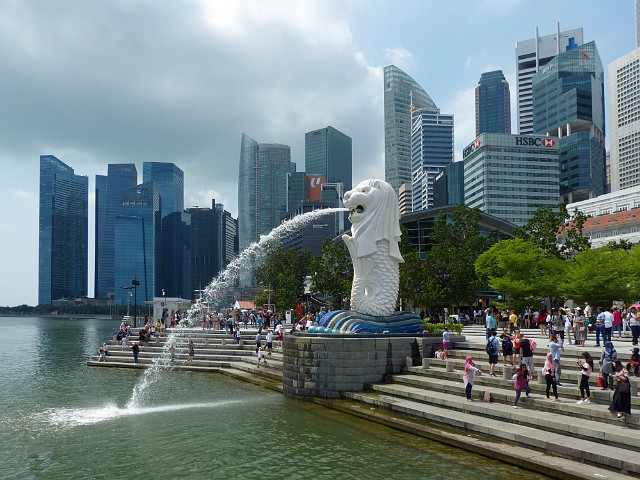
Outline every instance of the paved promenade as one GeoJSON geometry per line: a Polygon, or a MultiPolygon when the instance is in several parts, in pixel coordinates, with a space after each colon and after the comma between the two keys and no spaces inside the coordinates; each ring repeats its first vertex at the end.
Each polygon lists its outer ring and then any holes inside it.
{"type": "MultiPolygon", "coordinates": [[[[512,408],[515,395],[510,364],[504,369],[501,356],[494,377],[486,375],[476,376],[473,402],[466,402],[462,377],[465,356],[472,355],[478,367],[488,372],[488,357],[484,350],[485,340],[484,328],[471,326],[464,329],[465,342],[460,343],[450,352],[448,361],[430,360],[428,367],[410,366],[401,374],[388,377],[384,382],[369,385],[365,392],[348,392],[343,400],[314,399],[317,403],[396,428],[543,473],[551,478],[640,478],[640,417],[640,396],[632,397],[632,415],[619,420],[607,410],[613,393],[595,386],[596,373],[591,378],[592,404],[576,405],[579,398],[577,357],[586,349],[594,358],[597,373],[601,349],[596,347],[593,334],[589,335],[585,349],[566,344],[561,358],[563,387],[558,388],[559,402],[546,400],[545,387],[536,379],[531,381],[532,398],[521,397],[518,410],[512,408]],[[484,403],[481,399],[487,390],[492,402],[484,403]]],[[[266,364],[257,369],[254,341],[255,330],[243,331],[243,345],[238,345],[224,332],[187,329],[178,331],[175,360],[161,363],[167,368],[218,372],[280,391],[282,387],[282,352],[276,348],[266,364]],[[187,359],[187,343],[190,338],[195,344],[195,357],[190,363],[187,359]]],[[[134,365],[131,350],[122,351],[112,340],[106,362],[98,362],[96,357],[87,363],[91,366],[129,368],[147,368],[163,351],[165,337],[159,337],[140,350],[140,364],[134,365]]],[[[549,341],[534,330],[524,330],[525,336],[535,339],[537,347],[534,353],[536,373],[541,372],[549,341]]],[[[619,340],[617,336],[612,339],[620,359],[626,364],[631,354],[631,336],[619,340]]]]}

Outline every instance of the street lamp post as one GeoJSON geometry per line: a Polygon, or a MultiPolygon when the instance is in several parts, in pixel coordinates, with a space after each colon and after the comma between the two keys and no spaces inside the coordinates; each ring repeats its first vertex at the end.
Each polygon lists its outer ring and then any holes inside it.
{"type": "Polygon", "coordinates": [[[165,317],[165,307],[167,310],[167,315],[168,313],[168,308],[167,304],[166,297],[165,289],[162,289],[162,294],[164,298],[164,303],[162,307],[162,312],[161,316],[163,320],[165,317]]]}
{"type": "Polygon", "coordinates": [[[136,279],[133,279],[131,283],[133,285],[134,289],[134,328],[138,327],[137,326],[137,286],[141,285],[140,284],[140,281],[136,279]]]}

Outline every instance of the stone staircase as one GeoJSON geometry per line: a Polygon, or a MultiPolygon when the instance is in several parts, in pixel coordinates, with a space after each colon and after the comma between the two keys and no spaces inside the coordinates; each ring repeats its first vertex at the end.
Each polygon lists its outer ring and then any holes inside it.
{"type": "MultiPolygon", "coordinates": [[[[511,365],[504,367],[500,358],[495,377],[476,375],[473,393],[474,402],[466,402],[462,377],[465,356],[472,355],[477,367],[488,372],[488,357],[484,350],[484,328],[465,328],[466,343],[456,345],[456,350],[450,351],[448,361],[429,360],[428,368],[408,366],[404,374],[389,376],[384,383],[369,385],[368,391],[345,393],[346,398],[374,407],[401,414],[423,421],[488,437],[507,444],[506,449],[520,447],[607,470],[598,474],[612,479],[613,472],[640,477],[640,417],[633,415],[619,420],[607,410],[614,392],[595,387],[597,376],[592,374],[591,405],[579,405],[578,381],[580,374],[576,359],[584,349],[567,345],[561,360],[563,387],[558,387],[559,402],[548,400],[545,395],[546,385],[535,379],[530,382],[531,398],[521,397],[518,410],[512,408],[515,396],[511,365]],[[485,391],[490,391],[491,403],[485,403],[481,400],[485,391]]],[[[526,332],[528,338],[534,338],[538,345],[534,353],[537,377],[544,363],[548,342],[533,331],[526,332]]],[[[614,344],[623,363],[629,360],[631,347],[630,340],[614,338],[614,344]]],[[[597,372],[600,348],[586,347],[594,358],[597,372]]],[[[632,412],[640,411],[640,396],[632,397],[632,412]]]]}

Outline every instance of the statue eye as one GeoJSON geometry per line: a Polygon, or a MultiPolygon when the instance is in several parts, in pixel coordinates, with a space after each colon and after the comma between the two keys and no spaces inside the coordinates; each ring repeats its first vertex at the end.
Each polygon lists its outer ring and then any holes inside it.
{"type": "Polygon", "coordinates": [[[362,187],[362,192],[365,193],[369,193],[371,189],[370,187],[364,187],[363,189],[362,187]]]}

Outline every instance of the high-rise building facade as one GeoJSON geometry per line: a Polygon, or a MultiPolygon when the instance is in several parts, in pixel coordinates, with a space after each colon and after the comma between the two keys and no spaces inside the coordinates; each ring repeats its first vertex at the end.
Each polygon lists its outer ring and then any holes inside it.
{"type": "Polygon", "coordinates": [[[623,189],[640,185],[640,47],[635,49],[616,59],[608,65],[608,90],[610,153],[610,179],[612,192],[623,189]]]}
{"type": "Polygon", "coordinates": [[[184,174],[182,170],[173,163],[155,162],[143,162],[143,183],[154,182],[159,192],[161,200],[161,217],[163,218],[171,213],[184,211],[184,174]]]}
{"type": "MultiPolygon", "coordinates": [[[[154,294],[159,295],[164,291],[166,296],[193,299],[192,277],[191,273],[192,223],[191,214],[184,212],[172,212],[163,217],[161,223],[161,259],[158,267],[160,275],[154,294]]],[[[162,195],[159,201],[162,205],[162,195]]]]}
{"type": "Polygon", "coordinates": [[[230,212],[226,211],[223,204],[215,204],[214,208],[215,210],[216,231],[217,235],[216,243],[217,247],[217,273],[221,272],[239,255],[238,228],[238,220],[233,218],[230,212]]]}
{"type": "Polygon", "coordinates": [[[606,193],[605,165],[606,161],[605,135],[604,88],[604,70],[594,41],[592,41],[558,55],[533,77],[533,127],[535,132],[558,137],[560,169],[560,194],[565,202],[570,203],[594,197],[606,193]]]}
{"type": "Polygon", "coordinates": [[[483,133],[511,133],[510,94],[509,85],[501,70],[482,73],[475,91],[476,137],[483,133]]]}
{"type": "Polygon", "coordinates": [[[556,33],[539,37],[537,26],[535,32],[535,37],[530,39],[516,42],[516,61],[517,114],[518,118],[518,134],[529,134],[534,133],[533,124],[533,104],[532,77],[556,56],[561,53],[583,43],[583,33],[582,28],[573,29],[561,32],[558,23],[556,33]]]}
{"type": "Polygon", "coordinates": [[[532,217],[540,206],[557,207],[559,199],[559,167],[558,158],[559,150],[557,141],[551,137],[522,135],[496,134],[485,133],[481,135],[463,150],[464,166],[464,203],[470,208],[478,208],[484,212],[517,225],[523,225],[532,217]]]}
{"type": "Polygon", "coordinates": [[[458,205],[464,203],[464,162],[454,162],[447,166],[434,180],[434,202],[433,207],[436,208],[452,205],[458,205]]]}
{"type": "Polygon", "coordinates": [[[133,280],[140,282],[136,289],[138,306],[146,301],[151,301],[157,293],[156,285],[159,279],[161,226],[160,211],[160,195],[153,182],[148,182],[126,189],[122,193],[122,200],[115,216],[115,298],[116,304],[127,304],[129,291],[121,287],[132,285],[133,280]]]}
{"type": "MultiPolygon", "coordinates": [[[[332,127],[329,126],[321,129],[305,133],[305,169],[306,175],[322,175],[326,183],[333,183],[342,182],[346,192],[352,188],[352,139],[348,136],[332,127]]],[[[323,201],[332,203],[338,207],[338,201],[335,191],[323,191],[323,201]]]]}
{"type": "Polygon", "coordinates": [[[443,114],[437,109],[417,109],[412,114],[411,148],[412,162],[412,211],[415,212],[433,207],[433,185],[435,177],[448,165],[454,161],[454,116],[450,114],[443,114]]]}
{"type": "Polygon", "coordinates": [[[135,164],[109,164],[106,176],[96,175],[95,206],[95,272],[94,298],[109,298],[114,296],[116,290],[115,275],[115,216],[122,203],[124,190],[137,186],[137,172],[135,164]]]}
{"type": "MultiPolygon", "coordinates": [[[[238,223],[239,247],[240,253],[252,243],[258,241],[261,235],[266,234],[279,225],[287,210],[287,175],[291,172],[290,147],[286,145],[265,143],[259,143],[243,133],[241,143],[238,191],[238,223]]],[[[253,274],[241,274],[241,282],[243,286],[253,284],[253,274]]]]}
{"type": "Polygon", "coordinates": [[[398,192],[402,183],[412,183],[411,165],[412,161],[411,150],[411,106],[417,109],[428,108],[437,110],[437,106],[421,86],[407,74],[393,64],[384,68],[384,124],[385,146],[385,180],[398,192]]]}
{"type": "Polygon", "coordinates": [[[39,268],[38,301],[39,305],[50,305],[54,300],[76,297],[86,297],[88,289],[88,177],[75,175],[74,170],[53,155],[42,155],[40,159],[39,226],[39,268]]]}

